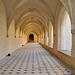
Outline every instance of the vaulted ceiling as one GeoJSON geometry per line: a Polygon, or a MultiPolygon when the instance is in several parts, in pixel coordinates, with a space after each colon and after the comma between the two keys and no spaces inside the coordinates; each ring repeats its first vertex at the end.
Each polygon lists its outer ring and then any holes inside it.
{"type": "Polygon", "coordinates": [[[19,26],[21,29],[21,30],[27,33],[28,31],[28,33],[33,31],[33,32],[37,33],[38,36],[45,28],[48,28],[48,24],[51,20],[52,24],[54,24],[56,13],[58,5],[60,1],[61,0],[3,0],[3,1],[5,8],[7,17],[7,21],[8,29],[10,25],[12,20],[16,21],[15,22],[15,24],[16,30],[19,26]]]}

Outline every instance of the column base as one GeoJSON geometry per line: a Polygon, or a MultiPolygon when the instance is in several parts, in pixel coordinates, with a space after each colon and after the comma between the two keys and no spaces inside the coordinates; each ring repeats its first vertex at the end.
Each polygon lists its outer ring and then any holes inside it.
{"type": "Polygon", "coordinates": [[[75,50],[71,50],[71,56],[75,58],[75,50]]]}

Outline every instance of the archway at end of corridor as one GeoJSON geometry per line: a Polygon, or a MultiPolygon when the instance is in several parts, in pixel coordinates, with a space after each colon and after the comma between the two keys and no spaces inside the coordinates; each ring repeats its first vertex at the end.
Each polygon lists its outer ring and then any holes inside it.
{"type": "Polygon", "coordinates": [[[34,42],[34,36],[35,35],[31,34],[29,36],[28,42],[34,42]]]}
{"type": "Polygon", "coordinates": [[[28,42],[37,42],[37,35],[36,34],[30,33],[28,36],[28,42]]]}

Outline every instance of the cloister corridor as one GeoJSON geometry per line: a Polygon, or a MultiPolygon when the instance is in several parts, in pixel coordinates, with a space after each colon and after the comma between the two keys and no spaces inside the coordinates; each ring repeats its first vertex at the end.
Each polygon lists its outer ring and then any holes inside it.
{"type": "Polygon", "coordinates": [[[0,75],[75,75],[75,0],[0,0],[0,75]]]}
{"type": "Polygon", "coordinates": [[[37,43],[29,43],[20,48],[15,51],[10,57],[6,57],[1,60],[0,63],[0,75],[73,75],[72,71],[67,67],[63,64],[57,59],[49,53],[41,46],[37,43]]]}

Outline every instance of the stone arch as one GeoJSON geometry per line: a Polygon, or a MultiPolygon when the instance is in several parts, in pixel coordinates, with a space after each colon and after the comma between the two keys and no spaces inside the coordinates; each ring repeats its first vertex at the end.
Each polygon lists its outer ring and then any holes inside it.
{"type": "Polygon", "coordinates": [[[58,26],[58,50],[66,50],[70,51],[71,49],[72,42],[71,29],[71,22],[70,17],[68,13],[65,9],[66,8],[62,8],[60,14],[59,13],[58,26]],[[68,39],[67,37],[68,35],[68,39]],[[67,23],[67,21],[68,21],[68,22],[67,23]],[[66,32],[66,30],[67,30],[67,31],[66,32]],[[68,45],[68,43],[69,43],[69,44],[68,45]],[[68,48],[69,47],[71,48],[68,48]]]}
{"type": "Polygon", "coordinates": [[[37,42],[38,40],[37,36],[39,36],[34,32],[30,32],[27,34],[28,38],[28,42],[37,42]],[[32,34],[33,34],[34,38],[34,39],[29,41],[29,35],[32,34]]]}

